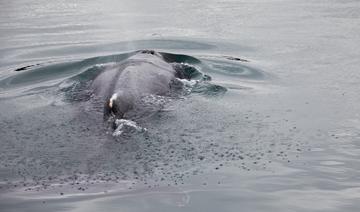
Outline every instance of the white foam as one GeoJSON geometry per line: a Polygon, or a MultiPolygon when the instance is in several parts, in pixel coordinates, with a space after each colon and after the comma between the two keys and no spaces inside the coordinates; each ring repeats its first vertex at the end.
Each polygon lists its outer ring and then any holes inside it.
{"type": "Polygon", "coordinates": [[[183,79],[179,79],[180,82],[183,83],[185,91],[189,94],[193,89],[200,81],[198,80],[191,80],[183,79]]]}
{"type": "Polygon", "coordinates": [[[138,126],[136,122],[130,120],[124,119],[116,119],[115,122],[116,128],[113,133],[112,135],[116,137],[121,135],[127,129],[132,129],[138,132],[143,132],[147,131],[147,129],[142,127],[138,126]]]}
{"type": "Polygon", "coordinates": [[[151,94],[149,95],[143,96],[141,99],[141,100],[144,104],[153,105],[163,105],[169,101],[170,99],[169,97],[157,95],[151,94]]]}

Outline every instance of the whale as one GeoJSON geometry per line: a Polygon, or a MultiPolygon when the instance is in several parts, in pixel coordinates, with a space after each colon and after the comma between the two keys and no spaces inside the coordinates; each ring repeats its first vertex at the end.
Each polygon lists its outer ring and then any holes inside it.
{"type": "Polygon", "coordinates": [[[167,96],[171,91],[171,87],[179,79],[184,78],[184,74],[175,69],[172,64],[166,61],[162,54],[153,50],[140,50],[121,63],[109,66],[94,79],[91,85],[94,95],[104,103],[104,120],[108,119],[111,117],[118,119],[124,118],[125,114],[133,109],[141,98],[148,95],[167,96]]]}

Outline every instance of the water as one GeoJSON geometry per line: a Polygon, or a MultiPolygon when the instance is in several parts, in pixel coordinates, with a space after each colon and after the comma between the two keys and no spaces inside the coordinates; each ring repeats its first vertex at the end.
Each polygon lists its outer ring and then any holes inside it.
{"type": "Polygon", "coordinates": [[[360,100],[358,85],[360,77],[358,72],[359,62],[360,5],[358,1],[245,1],[160,1],[145,2],[135,1],[23,1],[0,1],[0,141],[1,145],[0,164],[0,211],[240,211],[358,211],[360,194],[359,164],[360,118],[358,107],[360,100]],[[92,77],[106,66],[126,60],[128,55],[139,49],[154,49],[165,54],[173,53],[173,63],[185,63],[211,78],[211,86],[188,87],[191,91],[165,99],[147,99],[153,104],[133,118],[138,126],[146,128],[146,132],[131,132],[115,138],[103,122],[102,103],[96,101],[87,93],[92,77]]]}

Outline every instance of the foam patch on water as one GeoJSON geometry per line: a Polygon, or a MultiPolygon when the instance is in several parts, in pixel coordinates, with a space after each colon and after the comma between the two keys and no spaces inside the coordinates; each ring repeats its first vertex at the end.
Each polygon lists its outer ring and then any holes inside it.
{"type": "Polygon", "coordinates": [[[146,132],[147,130],[148,129],[138,126],[136,122],[130,120],[124,119],[116,119],[115,122],[116,128],[113,133],[112,135],[115,137],[117,137],[121,135],[125,132],[129,131],[142,132],[146,132]]]}
{"type": "Polygon", "coordinates": [[[143,96],[141,99],[142,103],[146,104],[147,105],[163,105],[170,101],[170,98],[166,96],[163,96],[151,94],[149,95],[143,96]]]}
{"type": "Polygon", "coordinates": [[[183,89],[184,88],[186,94],[190,94],[193,89],[200,81],[198,80],[191,80],[183,79],[179,79],[179,81],[184,85],[183,89]]]}

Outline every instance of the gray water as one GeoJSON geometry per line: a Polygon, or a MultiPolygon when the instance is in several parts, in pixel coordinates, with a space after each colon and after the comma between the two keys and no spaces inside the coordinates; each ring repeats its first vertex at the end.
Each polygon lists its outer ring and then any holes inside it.
{"type": "Polygon", "coordinates": [[[0,8],[0,211],[278,211],[359,211],[360,187],[360,117],[359,110],[360,24],[360,1],[343,0],[313,1],[287,0],[249,1],[245,0],[163,1],[85,1],[1,0],[0,8]],[[153,49],[165,54],[172,53],[179,64],[186,63],[212,78],[211,84],[227,89],[225,93],[214,93],[213,87],[201,87],[186,95],[169,99],[160,109],[135,119],[139,125],[147,129],[147,133],[135,133],[119,138],[114,138],[104,124],[102,114],[102,104],[92,100],[86,92],[93,73],[100,72],[104,66],[125,61],[128,54],[141,49],[153,49]]]}

